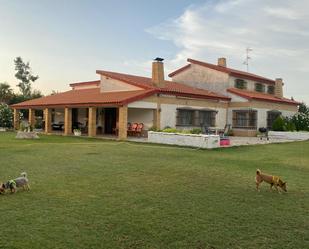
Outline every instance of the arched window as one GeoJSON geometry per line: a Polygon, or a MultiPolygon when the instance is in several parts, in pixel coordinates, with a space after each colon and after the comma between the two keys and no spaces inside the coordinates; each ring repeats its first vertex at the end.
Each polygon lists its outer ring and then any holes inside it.
{"type": "Polygon", "coordinates": [[[245,80],[241,79],[235,79],[234,83],[236,84],[234,84],[235,88],[242,89],[247,89],[247,82],[245,80]]]}
{"type": "Polygon", "coordinates": [[[255,86],[255,91],[260,92],[265,92],[265,85],[261,83],[256,83],[255,86]]]}
{"type": "Polygon", "coordinates": [[[267,92],[270,94],[274,94],[275,88],[274,86],[270,85],[269,87],[268,85],[267,92]]]}

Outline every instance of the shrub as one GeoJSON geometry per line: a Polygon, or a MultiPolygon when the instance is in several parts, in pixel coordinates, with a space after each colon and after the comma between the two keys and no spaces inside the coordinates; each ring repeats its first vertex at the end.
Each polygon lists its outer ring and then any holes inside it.
{"type": "Polygon", "coordinates": [[[202,132],[203,131],[199,128],[194,128],[190,130],[190,133],[193,134],[201,134],[202,132]]]}
{"type": "Polygon", "coordinates": [[[296,127],[292,119],[293,118],[286,117],[284,121],[285,121],[285,123],[284,130],[287,131],[295,131],[296,129],[296,127]]]}
{"type": "Polygon", "coordinates": [[[162,130],[163,132],[172,133],[180,133],[180,131],[174,128],[166,128],[162,130]]]}
{"type": "Polygon", "coordinates": [[[149,128],[148,131],[158,131],[158,129],[154,126],[153,126],[149,128]]]}
{"type": "Polygon", "coordinates": [[[41,118],[37,118],[34,126],[35,129],[42,129],[43,127],[43,122],[41,118]]]}
{"type": "Polygon", "coordinates": [[[285,129],[285,122],[283,118],[281,117],[283,116],[278,116],[273,123],[272,128],[272,130],[277,131],[284,131],[285,129]]]}
{"type": "Polygon", "coordinates": [[[13,127],[13,113],[11,109],[10,109],[8,105],[3,103],[4,104],[0,104],[0,127],[10,128],[13,127]]]}
{"type": "Polygon", "coordinates": [[[307,115],[304,113],[296,113],[292,118],[292,120],[294,124],[297,131],[301,131],[301,130],[305,131],[309,131],[309,115],[307,115]]]}

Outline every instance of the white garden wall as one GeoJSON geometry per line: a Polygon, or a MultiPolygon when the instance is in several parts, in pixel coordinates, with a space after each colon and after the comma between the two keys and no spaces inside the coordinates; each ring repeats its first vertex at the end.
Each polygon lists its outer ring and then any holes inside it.
{"type": "Polygon", "coordinates": [[[170,133],[149,131],[148,134],[148,142],[173,145],[184,146],[203,148],[216,148],[220,147],[220,138],[218,135],[188,134],[170,133]]]}
{"type": "Polygon", "coordinates": [[[270,131],[268,135],[269,135],[270,139],[277,139],[294,140],[309,140],[309,132],[292,132],[270,131]]]}

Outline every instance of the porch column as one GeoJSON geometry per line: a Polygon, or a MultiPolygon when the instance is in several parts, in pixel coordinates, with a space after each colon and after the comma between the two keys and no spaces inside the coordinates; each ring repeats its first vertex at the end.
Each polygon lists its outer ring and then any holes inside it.
{"type": "Polygon", "coordinates": [[[95,136],[96,136],[96,108],[94,107],[89,107],[88,124],[88,136],[92,137],[95,136]]]}
{"type": "Polygon", "coordinates": [[[51,109],[47,108],[45,108],[44,111],[45,128],[45,133],[51,133],[52,129],[51,128],[51,119],[52,121],[51,113],[51,109]]]}
{"type": "Polygon", "coordinates": [[[20,114],[19,110],[14,108],[13,111],[14,109],[14,113],[13,117],[14,121],[13,122],[15,123],[13,123],[15,131],[16,130],[18,130],[20,125],[20,114]]]}
{"type": "Polygon", "coordinates": [[[154,125],[156,129],[158,130],[162,129],[160,128],[161,124],[160,126],[161,122],[161,107],[160,98],[158,95],[157,100],[157,108],[154,110],[153,127],[154,125]]]}
{"type": "Polygon", "coordinates": [[[29,111],[29,115],[28,120],[30,127],[34,128],[35,122],[35,110],[30,108],[29,111]]]}
{"type": "Polygon", "coordinates": [[[126,140],[127,138],[127,123],[128,113],[128,109],[127,105],[126,105],[119,107],[119,111],[118,126],[118,139],[122,140],[126,140]]]}
{"type": "Polygon", "coordinates": [[[64,119],[64,135],[71,135],[72,133],[72,109],[70,108],[65,108],[64,119]]]}

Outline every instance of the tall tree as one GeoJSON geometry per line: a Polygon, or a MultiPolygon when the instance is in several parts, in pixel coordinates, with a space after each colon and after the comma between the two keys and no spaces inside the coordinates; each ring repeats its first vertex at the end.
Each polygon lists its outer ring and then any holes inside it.
{"type": "Polygon", "coordinates": [[[4,103],[8,104],[13,97],[13,91],[10,86],[9,84],[5,83],[0,83],[0,104],[3,103],[4,103]]]}
{"type": "Polygon", "coordinates": [[[31,92],[32,88],[31,84],[36,81],[39,77],[40,76],[34,76],[32,73],[29,62],[24,62],[21,57],[16,57],[15,61],[14,59],[16,73],[15,76],[20,82],[18,84],[19,89],[23,96],[27,98],[31,96],[31,92]]]}

